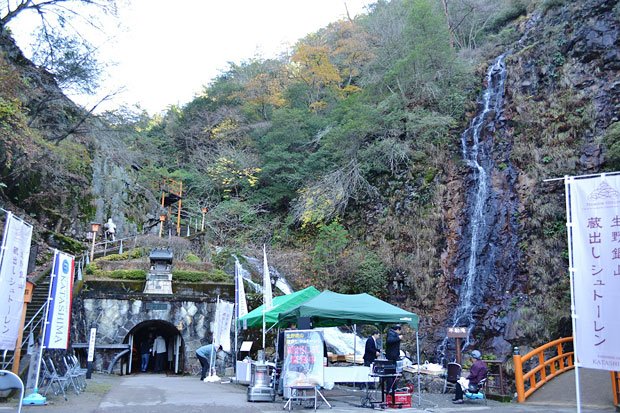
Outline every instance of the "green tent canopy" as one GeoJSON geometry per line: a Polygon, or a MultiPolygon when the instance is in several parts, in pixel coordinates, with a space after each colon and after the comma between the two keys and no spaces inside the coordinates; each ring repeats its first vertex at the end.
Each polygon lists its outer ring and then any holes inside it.
{"type": "MultiPolygon", "coordinates": [[[[273,298],[273,307],[265,313],[265,324],[267,328],[271,327],[278,322],[278,316],[281,312],[285,312],[320,294],[320,292],[314,287],[312,286],[307,288],[287,295],[279,296],[273,298]]],[[[243,328],[255,328],[262,327],[263,319],[263,311],[264,305],[261,305],[242,317],[239,318],[238,323],[238,327],[243,328]]]]}
{"type": "Polygon", "coordinates": [[[326,290],[313,298],[285,312],[281,312],[278,318],[279,325],[295,322],[301,317],[310,317],[315,327],[323,327],[358,324],[407,324],[417,331],[419,319],[418,315],[408,312],[368,294],[341,294],[326,290]]]}

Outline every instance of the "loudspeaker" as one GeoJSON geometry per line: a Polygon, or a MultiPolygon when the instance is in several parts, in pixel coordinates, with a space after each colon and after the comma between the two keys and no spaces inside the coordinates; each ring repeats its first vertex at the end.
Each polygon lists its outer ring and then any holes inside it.
{"type": "Polygon", "coordinates": [[[303,330],[312,329],[312,322],[310,317],[298,317],[297,329],[303,330]]]}

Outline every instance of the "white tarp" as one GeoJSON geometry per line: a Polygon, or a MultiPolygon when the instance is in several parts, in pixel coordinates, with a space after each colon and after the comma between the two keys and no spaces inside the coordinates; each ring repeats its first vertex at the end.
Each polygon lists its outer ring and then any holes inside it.
{"type": "Polygon", "coordinates": [[[2,249],[0,255],[0,350],[14,350],[20,327],[24,298],[32,232],[32,226],[15,217],[12,213],[8,212],[3,236],[2,249]]]}
{"type": "Polygon", "coordinates": [[[620,370],[620,285],[620,175],[610,176],[601,175],[593,177],[570,177],[566,179],[569,243],[569,250],[572,254],[571,259],[572,292],[575,309],[574,332],[576,358],[580,367],[608,370],[620,370]]]}
{"type": "Polygon", "coordinates": [[[48,349],[68,349],[71,315],[72,292],[74,276],[74,257],[65,253],[55,250],[54,262],[52,270],[49,294],[49,305],[47,313],[47,325],[45,330],[44,347],[48,349]]]}

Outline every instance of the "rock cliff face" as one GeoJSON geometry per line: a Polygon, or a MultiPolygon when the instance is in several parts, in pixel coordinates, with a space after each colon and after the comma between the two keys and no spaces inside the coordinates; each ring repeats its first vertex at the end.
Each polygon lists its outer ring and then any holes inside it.
{"type": "MultiPolygon", "coordinates": [[[[600,141],[608,127],[618,120],[619,90],[619,7],[617,1],[597,0],[565,3],[528,16],[516,26],[520,39],[517,43],[505,45],[499,53],[506,53],[506,80],[503,113],[498,122],[490,122],[481,139],[490,163],[489,175],[490,195],[485,203],[482,223],[487,231],[477,256],[487,264],[477,266],[475,273],[488,272],[487,282],[478,291],[482,297],[473,310],[472,343],[500,356],[508,356],[514,345],[536,345],[561,335],[570,335],[570,300],[565,228],[564,189],[562,181],[544,181],[569,175],[601,172],[605,155],[600,141]]],[[[443,276],[451,287],[450,294],[437,294],[437,303],[450,301],[448,314],[454,314],[460,303],[460,295],[466,279],[463,272],[469,261],[467,254],[471,239],[468,218],[471,214],[472,196],[469,191],[476,179],[477,172],[464,167],[448,169],[448,195],[444,204],[447,246],[442,255],[443,276]]],[[[454,320],[449,317],[438,325],[450,326],[454,320]]]]}

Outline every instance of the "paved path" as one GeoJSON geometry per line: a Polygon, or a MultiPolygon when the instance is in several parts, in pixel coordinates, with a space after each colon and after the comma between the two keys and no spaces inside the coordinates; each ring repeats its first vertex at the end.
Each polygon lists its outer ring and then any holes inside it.
{"type": "MultiPolygon", "coordinates": [[[[162,374],[144,374],[125,376],[94,374],[85,392],[79,395],[69,394],[67,402],[61,397],[49,396],[47,406],[24,406],[23,413],[196,413],[200,412],[245,413],[282,413],[284,403],[279,397],[275,403],[262,402],[248,403],[246,397],[246,386],[230,383],[203,383],[197,377],[183,376],[166,376],[162,374]]],[[[397,409],[403,412],[433,412],[440,413],[465,412],[531,413],[544,411],[546,413],[567,413],[576,411],[575,404],[567,400],[564,404],[542,400],[531,403],[500,403],[490,399],[487,405],[479,401],[468,401],[462,405],[453,405],[449,394],[423,394],[419,401],[416,393],[413,398],[413,408],[397,409]]],[[[329,411],[326,405],[320,406],[319,411],[328,411],[335,413],[371,411],[360,406],[362,391],[354,391],[349,388],[338,387],[324,393],[333,407],[329,411]]],[[[595,405],[582,406],[582,413],[596,413],[617,411],[610,405],[604,405],[600,401],[595,405]]],[[[14,411],[13,404],[0,402],[0,412],[14,411]]],[[[293,410],[300,411],[313,411],[299,406],[293,410]]],[[[562,392],[571,392],[567,386],[562,392]]]]}

